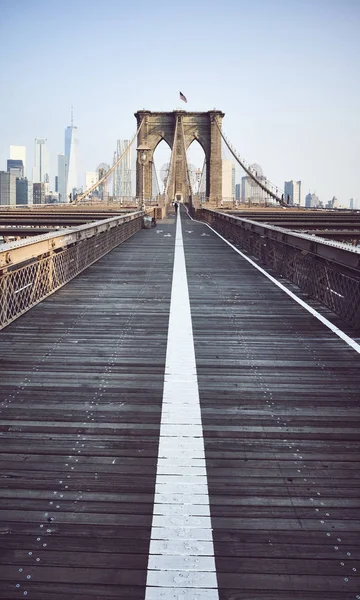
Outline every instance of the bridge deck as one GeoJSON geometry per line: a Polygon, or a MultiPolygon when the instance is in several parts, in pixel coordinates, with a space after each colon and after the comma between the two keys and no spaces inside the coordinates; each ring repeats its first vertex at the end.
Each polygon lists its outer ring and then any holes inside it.
{"type": "MultiPolygon", "coordinates": [[[[0,597],[5,600],[26,596],[38,600],[125,598],[131,600],[144,600],[153,513],[173,267],[175,226],[171,220],[140,232],[1,333],[1,384],[0,597]]],[[[360,597],[358,574],[360,550],[359,487],[359,354],[233,251],[205,225],[189,221],[183,214],[183,235],[194,338],[219,600],[352,600],[360,597]]],[[[204,583],[180,583],[182,556],[167,556],[169,578],[148,598],[213,600],[213,592],[206,591],[208,542],[200,535],[195,527],[191,540],[200,555],[188,569],[203,572],[204,583]]],[[[181,485],[174,465],[171,486],[181,485]]],[[[192,469],[195,490],[201,467],[192,469]]],[[[178,530],[174,523],[174,537],[181,538],[186,526],[178,530]]]]}

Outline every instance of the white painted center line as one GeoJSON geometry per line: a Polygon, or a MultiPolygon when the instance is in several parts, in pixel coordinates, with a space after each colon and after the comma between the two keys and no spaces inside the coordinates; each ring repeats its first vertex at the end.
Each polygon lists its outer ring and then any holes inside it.
{"type": "Polygon", "coordinates": [[[180,216],[178,212],[176,228],[175,249],[163,397],[153,519],[152,525],[145,600],[219,600],[210,512],[203,434],[189,297],[180,216]]]}

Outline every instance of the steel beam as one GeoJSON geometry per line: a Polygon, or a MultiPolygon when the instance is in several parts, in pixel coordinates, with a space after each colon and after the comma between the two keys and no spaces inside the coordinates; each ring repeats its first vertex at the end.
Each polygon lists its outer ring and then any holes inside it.
{"type": "Polygon", "coordinates": [[[100,220],[89,224],[82,225],[69,229],[32,237],[31,239],[27,239],[2,245],[0,251],[0,269],[17,265],[53,251],[65,248],[82,240],[87,239],[102,232],[107,231],[122,224],[133,220],[145,214],[142,210],[122,216],[118,216],[100,220]]]}
{"type": "Polygon", "coordinates": [[[348,268],[358,270],[360,267],[360,248],[355,247],[339,241],[332,241],[308,234],[293,232],[281,227],[258,222],[253,220],[242,218],[208,209],[201,209],[196,213],[204,220],[209,222],[213,219],[219,220],[230,223],[245,230],[261,235],[266,244],[266,238],[278,241],[298,249],[306,253],[310,253],[344,266],[348,268]]]}
{"type": "Polygon", "coordinates": [[[43,226],[38,227],[34,226],[35,227],[22,227],[12,226],[4,227],[0,225],[0,236],[9,237],[15,236],[18,237],[24,237],[36,235],[40,235],[53,232],[58,230],[48,227],[41,227],[43,226]]]}

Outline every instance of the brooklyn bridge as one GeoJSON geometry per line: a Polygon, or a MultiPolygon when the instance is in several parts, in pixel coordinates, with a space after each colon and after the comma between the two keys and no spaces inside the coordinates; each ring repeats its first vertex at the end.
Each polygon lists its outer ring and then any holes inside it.
{"type": "Polygon", "coordinates": [[[281,189],[260,175],[238,152],[223,132],[224,112],[165,112],[137,111],[137,130],[132,142],[137,152],[136,197],[91,201],[91,192],[112,177],[114,166],[70,204],[0,209],[0,322],[1,334],[0,447],[1,452],[0,527],[1,540],[0,595],[5,600],[26,597],[41,600],[120,598],[134,600],[360,600],[359,570],[360,340],[360,215],[357,211],[311,210],[288,205],[281,189]],[[262,203],[243,205],[229,202],[222,195],[222,160],[226,151],[261,193],[262,203]],[[172,151],[163,194],[154,188],[154,151],[163,139],[172,151]],[[205,151],[201,182],[194,191],[186,152],[194,141],[205,151]]]}

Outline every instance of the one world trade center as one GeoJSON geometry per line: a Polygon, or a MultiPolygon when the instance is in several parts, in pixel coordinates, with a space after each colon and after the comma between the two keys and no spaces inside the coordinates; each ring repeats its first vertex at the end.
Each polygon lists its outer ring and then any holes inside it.
{"type": "Polygon", "coordinates": [[[73,111],[71,111],[71,125],[66,128],[65,133],[65,152],[67,172],[66,175],[66,193],[67,201],[74,198],[78,186],[77,177],[76,154],[76,150],[78,142],[77,135],[77,127],[73,125],[73,111]]]}

